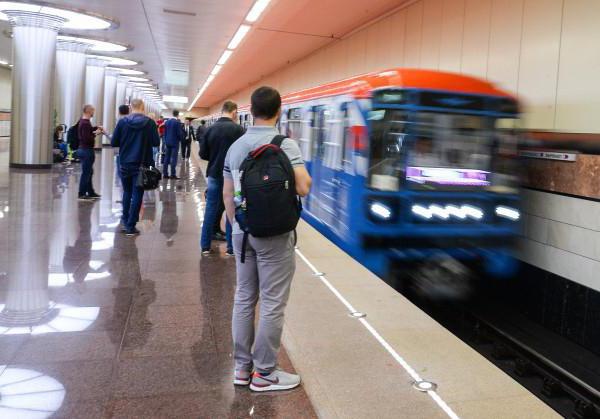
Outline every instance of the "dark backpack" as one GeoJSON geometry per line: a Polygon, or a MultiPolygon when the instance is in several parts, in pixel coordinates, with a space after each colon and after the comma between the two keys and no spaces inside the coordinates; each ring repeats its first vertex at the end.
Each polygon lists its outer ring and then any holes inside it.
{"type": "Polygon", "coordinates": [[[79,139],[78,135],[79,121],[77,123],[69,128],[67,132],[67,142],[72,151],[79,149],[79,139]]]}
{"type": "Polygon", "coordinates": [[[236,220],[244,233],[241,262],[245,262],[245,252],[248,234],[257,237],[270,237],[294,231],[299,220],[302,206],[296,191],[294,171],[289,159],[280,146],[286,137],[282,135],[276,135],[271,142],[252,151],[240,166],[241,178],[241,203],[236,209],[236,220]]]}

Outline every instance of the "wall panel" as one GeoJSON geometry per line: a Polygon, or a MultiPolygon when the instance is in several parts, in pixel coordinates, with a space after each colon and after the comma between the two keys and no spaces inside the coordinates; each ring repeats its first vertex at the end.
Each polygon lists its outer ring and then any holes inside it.
{"type": "Polygon", "coordinates": [[[397,67],[404,66],[404,50],[406,27],[406,9],[402,9],[391,17],[392,22],[391,27],[390,54],[390,61],[391,65],[397,67]]]}
{"type": "Polygon", "coordinates": [[[461,67],[462,46],[464,26],[465,0],[442,0],[442,22],[441,33],[440,50],[439,69],[447,71],[459,72],[461,67]]]}
{"type": "Polygon", "coordinates": [[[487,74],[487,78],[492,81],[498,83],[503,87],[512,91],[516,91],[518,85],[519,65],[522,25],[523,4],[523,0],[493,0],[492,5],[492,11],[489,54],[487,74]]]}
{"type": "Polygon", "coordinates": [[[467,74],[485,78],[487,69],[488,53],[490,34],[491,0],[466,0],[465,7],[464,27],[461,60],[461,72],[467,74]]]}
{"type": "Polygon", "coordinates": [[[409,67],[414,67],[418,68],[420,64],[420,58],[422,35],[421,36],[423,13],[423,1],[416,2],[407,8],[407,13],[404,50],[404,66],[409,67]]]}
{"type": "Polygon", "coordinates": [[[557,94],[558,98],[558,106],[556,110],[556,117],[555,128],[559,130],[579,132],[600,132],[600,99],[600,84],[598,80],[600,72],[600,49],[597,44],[600,37],[600,1],[594,0],[565,1],[563,19],[557,94]]]}
{"type": "Polygon", "coordinates": [[[556,91],[558,72],[563,0],[526,0],[523,15],[523,27],[519,74],[518,91],[519,96],[523,98],[525,109],[525,126],[540,129],[554,129],[556,91]]]}
{"type": "Polygon", "coordinates": [[[440,49],[443,8],[443,4],[442,0],[423,0],[423,20],[420,65],[421,68],[433,69],[437,70],[439,67],[440,49]]]}

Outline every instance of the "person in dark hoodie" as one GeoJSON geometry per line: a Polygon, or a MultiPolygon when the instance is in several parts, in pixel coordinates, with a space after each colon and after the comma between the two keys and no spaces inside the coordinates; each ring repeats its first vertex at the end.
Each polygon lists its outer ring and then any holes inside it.
{"type": "Polygon", "coordinates": [[[119,147],[120,165],[120,172],[123,189],[122,203],[123,207],[123,214],[121,219],[122,231],[128,236],[133,236],[140,233],[136,228],[142,203],[144,190],[136,185],[141,165],[154,166],[152,148],[161,144],[156,123],[144,114],[145,108],[142,99],[133,99],[131,103],[131,114],[121,119],[114,130],[111,143],[112,147],[119,147]]]}

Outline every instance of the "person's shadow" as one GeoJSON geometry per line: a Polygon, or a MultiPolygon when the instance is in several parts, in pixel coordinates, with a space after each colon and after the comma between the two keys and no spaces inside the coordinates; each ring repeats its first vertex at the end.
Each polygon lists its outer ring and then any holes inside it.
{"type": "Polygon", "coordinates": [[[91,257],[92,242],[91,229],[92,224],[91,217],[93,211],[94,205],[88,202],[83,202],[79,204],[77,217],[79,226],[79,232],[76,240],[73,246],[66,246],[63,258],[63,270],[68,273],[72,273],[75,284],[82,284],[91,269],[89,264],[91,257]]]}
{"type": "MultiPolygon", "coordinates": [[[[176,191],[172,189],[165,189],[160,192],[160,199],[162,203],[162,208],[160,226],[159,232],[165,236],[167,245],[169,247],[173,245],[174,241],[173,237],[174,237],[178,230],[178,221],[176,195],[176,191]]],[[[173,185],[169,185],[170,187],[174,187],[173,185]]]]}

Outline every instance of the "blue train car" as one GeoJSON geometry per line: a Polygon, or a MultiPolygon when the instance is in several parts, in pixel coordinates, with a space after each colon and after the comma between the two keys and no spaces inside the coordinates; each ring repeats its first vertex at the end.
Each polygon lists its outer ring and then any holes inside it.
{"type": "Polygon", "coordinates": [[[485,81],[457,74],[411,69],[393,69],[356,77],[302,91],[285,96],[280,127],[281,132],[298,141],[313,179],[313,189],[304,202],[304,218],[322,233],[379,276],[387,276],[395,264],[423,263],[444,255],[460,260],[476,262],[485,272],[498,276],[511,276],[517,267],[511,253],[520,226],[519,200],[517,170],[519,109],[516,98],[485,81]]]}

